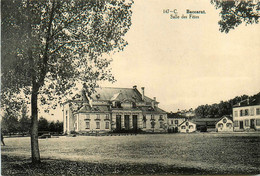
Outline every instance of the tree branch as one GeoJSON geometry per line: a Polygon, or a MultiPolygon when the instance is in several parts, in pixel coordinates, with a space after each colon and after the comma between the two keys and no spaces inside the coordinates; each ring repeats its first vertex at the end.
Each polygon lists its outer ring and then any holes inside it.
{"type": "Polygon", "coordinates": [[[48,65],[47,63],[49,58],[48,56],[49,46],[51,38],[51,33],[52,23],[54,18],[55,4],[55,0],[53,0],[52,5],[52,7],[49,21],[48,28],[46,36],[46,41],[44,53],[43,58],[43,63],[41,67],[39,78],[39,80],[37,86],[39,88],[43,85],[45,77],[47,73],[48,69],[48,65]]]}

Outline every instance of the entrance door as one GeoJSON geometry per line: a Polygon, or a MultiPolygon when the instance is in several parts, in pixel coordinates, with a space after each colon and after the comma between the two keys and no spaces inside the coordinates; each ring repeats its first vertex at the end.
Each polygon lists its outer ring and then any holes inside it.
{"type": "Polygon", "coordinates": [[[254,119],[250,119],[250,128],[254,128],[253,129],[255,128],[254,122],[254,119]]]}
{"type": "Polygon", "coordinates": [[[243,126],[243,121],[240,121],[240,129],[241,129],[245,128],[243,126]]]}
{"type": "Polygon", "coordinates": [[[129,115],[125,115],[124,117],[125,129],[125,130],[129,130],[130,126],[129,121],[129,115]]]}
{"type": "Polygon", "coordinates": [[[121,130],[121,115],[116,115],[116,130],[119,131],[121,130]]]}
{"type": "Polygon", "coordinates": [[[133,130],[136,131],[137,131],[137,115],[133,115],[133,130]]]}

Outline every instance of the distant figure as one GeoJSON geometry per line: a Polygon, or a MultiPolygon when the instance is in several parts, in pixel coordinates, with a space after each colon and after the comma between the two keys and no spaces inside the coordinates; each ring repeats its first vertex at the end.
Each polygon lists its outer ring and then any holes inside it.
{"type": "Polygon", "coordinates": [[[1,141],[3,145],[4,146],[5,146],[4,139],[3,135],[1,133],[1,141]]]}

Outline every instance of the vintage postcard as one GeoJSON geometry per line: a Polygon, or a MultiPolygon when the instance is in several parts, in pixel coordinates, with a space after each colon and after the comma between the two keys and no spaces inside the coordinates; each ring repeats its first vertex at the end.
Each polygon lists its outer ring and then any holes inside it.
{"type": "Polygon", "coordinates": [[[1,175],[8,175],[195,175],[260,175],[260,25],[260,2],[256,0],[132,0],[41,0],[1,0],[1,163],[1,175]]]}

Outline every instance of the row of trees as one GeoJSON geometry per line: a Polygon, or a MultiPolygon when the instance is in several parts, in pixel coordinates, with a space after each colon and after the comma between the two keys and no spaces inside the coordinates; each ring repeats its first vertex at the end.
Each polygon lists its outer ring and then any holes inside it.
{"type": "MultiPolygon", "coordinates": [[[[31,120],[27,115],[23,115],[19,118],[16,116],[8,116],[5,114],[2,119],[1,124],[1,130],[3,134],[10,134],[8,135],[16,134],[18,133],[22,135],[26,135],[30,134],[31,120]]],[[[52,133],[61,134],[62,134],[63,130],[63,122],[61,122],[57,120],[56,122],[52,121],[51,122],[47,121],[48,120],[43,117],[40,117],[39,122],[39,131],[47,131],[52,133]]]]}
{"type": "Polygon", "coordinates": [[[48,131],[52,133],[62,134],[63,132],[63,122],[60,122],[58,119],[56,122],[52,121],[51,122],[47,121],[48,120],[42,117],[40,117],[39,120],[39,129],[37,130],[42,131],[48,131]]]}
{"type": "Polygon", "coordinates": [[[221,101],[220,103],[216,104],[216,103],[211,105],[205,104],[207,105],[201,105],[196,108],[195,111],[196,116],[202,118],[216,118],[221,117],[224,115],[232,115],[232,109],[233,105],[237,104],[242,101],[245,100],[250,99],[250,100],[260,97],[260,91],[259,93],[253,96],[244,95],[236,97],[227,101],[221,101]]]}

